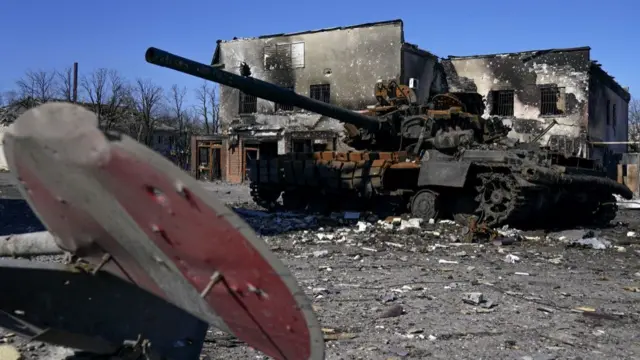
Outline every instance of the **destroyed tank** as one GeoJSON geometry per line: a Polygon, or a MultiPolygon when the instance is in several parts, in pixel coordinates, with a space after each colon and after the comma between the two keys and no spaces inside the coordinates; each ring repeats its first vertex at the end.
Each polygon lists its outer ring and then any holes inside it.
{"type": "Polygon", "coordinates": [[[412,88],[393,81],[376,83],[374,90],[378,104],[360,113],[312,99],[276,85],[247,76],[238,75],[150,47],[145,54],[148,62],[237,89],[245,93],[277,103],[311,111],[344,122],[347,135],[345,141],[354,151],[336,152],[290,153],[271,158],[250,161],[247,165],[252,196],[258,204],[272,208],[282,196],[282,206],[291,210],[330,211],[393,205],[401,212],[409,211],[413,216],[425,219],[471,214],[488,226],[545,224],[550,225],[560,220],[563,225],[605,225],[615,217],[617,209],[614,194],[630,199],[633,193],[625,186],[610,179],[594,161],[557,152],[536,145],[542,133],[529,143],[515,144],[506,137],[510,129],[498,119],[483,119],[484,105],[482,96],[474,93],[434,94],[427,104],[419,104],[412,88]]]}

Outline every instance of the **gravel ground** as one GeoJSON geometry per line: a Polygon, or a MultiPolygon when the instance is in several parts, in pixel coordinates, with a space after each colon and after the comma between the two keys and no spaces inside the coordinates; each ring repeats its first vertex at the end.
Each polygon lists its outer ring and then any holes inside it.
{"type": "MultiPolygon", "coordinates": [[[[247,187],[214,183],[204,185],[224,201],[234,205],[292,271],[311,299],[327,336],[326,359],[640,359],[640,264],[638,260],[640,253],[640,220],[636,211],[621,211],[613,227],[597,231],[575,230],[555,233],[531,232],[503,229],[496,242],[468,243],[464,241],[466,228],[450,222],[418,224],[414,221],[397,222],[387,219],[345,220],[343,214],[325,218],[292,214],[268,214],[258,211],[250,201],[247,187]]],[[[0,232],[5,233],[31,231],[39,226],[25,206],[6,198],[19,197],[0,175],[0,232]]],[[[253,359],[266,357],[212,329],[202,354],[210,359],[253,359]]],[[[61,355],[62,349],[6,338],[29,358],[51,359],[61,355]]],[[[59,261],[54,257],[35,259],[43,261],[59,261]]]]}

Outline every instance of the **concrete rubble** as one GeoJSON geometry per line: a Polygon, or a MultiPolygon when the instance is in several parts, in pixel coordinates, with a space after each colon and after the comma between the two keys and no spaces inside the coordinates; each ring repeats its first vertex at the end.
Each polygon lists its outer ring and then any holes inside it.
{"type": "MultiPolygon", "coordinates": [[[[400,217],[381,219],[366,213],[336,213],[329,216],[289,213],[266,213],[250,202],[242,187],[219,184],[208,186],[217,193],[245,219],[292,271],[310,299],[324,329],[328,359],[440,359],[463,358],[562,359],[593,358],[626,359],[640,356],[640,346],[635,339],[640,320],[640,271],[637,260],[640,255],[640,220],[624,210],[610,229],[572,229],[552,232],[526,231],[506,227],[475,236],[468,227],[450,220],[429,221],[400,217]]],[[[264,358],[260,354],[224,333],[211,328],[202,355],[209,358],[264,358]]],[[[54,347],[29,344],[21,339],[14,339],[10,345],[27,358],[54,347]]],[[[43,261],[62,261],[62,256],[43,256],[35,259],[43,261]]]]}

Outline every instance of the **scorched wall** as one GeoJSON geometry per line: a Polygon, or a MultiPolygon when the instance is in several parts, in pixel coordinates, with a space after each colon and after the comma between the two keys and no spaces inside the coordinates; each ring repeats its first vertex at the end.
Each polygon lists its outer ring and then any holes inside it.
{"type": "Polygon", "coordinates": [[[442,62],[447,74],[450,91],[475,91],[485,96],[487,105],[485,116],[499,116],[514,129],[509,135],[526,142],[540,132],[554,120],[558,123],[541,141],[549,144],[561,150],[586,154],[585,142],[588,122],[589,74],[590,63],[589,48],[551,50],[504,54],[461,57],[451,56],[442,62]]]}

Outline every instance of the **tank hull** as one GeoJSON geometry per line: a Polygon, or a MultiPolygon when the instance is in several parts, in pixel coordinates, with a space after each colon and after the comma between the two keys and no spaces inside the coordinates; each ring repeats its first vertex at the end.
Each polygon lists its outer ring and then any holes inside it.
{"type": "Polygon", "coordinates": [[[489,226],[514,225],[519,226],[605,225],[616,216],[615,193],[625,198],[631,196],[629,189],[608,178],[594,168],[569,166],[566,158],[555,158],[549,154],[537,152],[517,152],[505,150],[471,150],[464,154],[454,157],[434,151],[425,152],[419,159],[405,152],[327,152],[285,154],[271,159],[253,160],[247,165],[253,199],[261,206],[272,209],[281,207],[287,210],[321,212],[351,210],[375,210],[391,212],[397,215],[408,212],[417,217],[430,218],[443,218],[461,215],[476,216],[489,226]]]}

